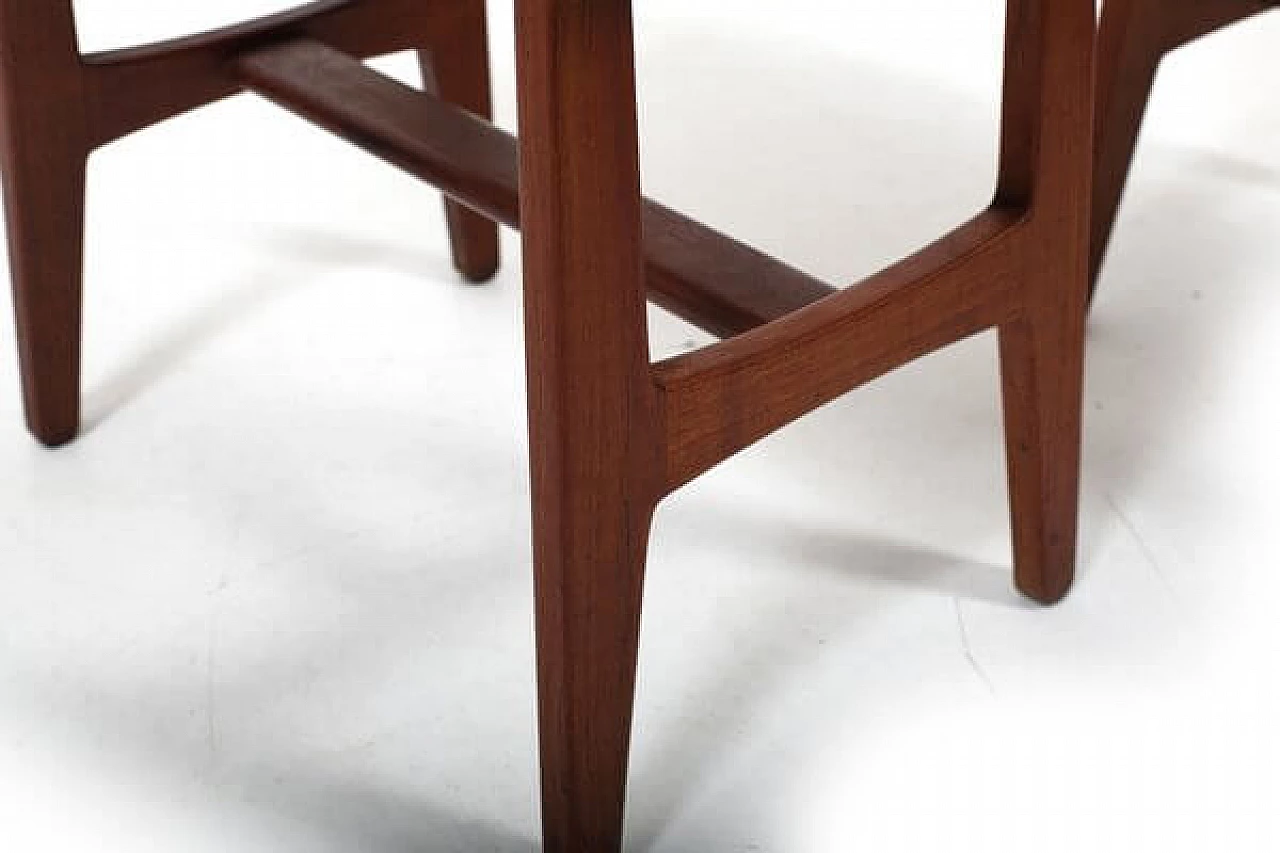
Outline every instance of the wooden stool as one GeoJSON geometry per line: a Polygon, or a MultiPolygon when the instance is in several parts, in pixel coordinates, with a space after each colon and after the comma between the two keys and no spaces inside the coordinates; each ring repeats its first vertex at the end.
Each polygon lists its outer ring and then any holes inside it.
{"type": "Polygon", "coordinates": [[[1280,6],[1280,0],[1105,0],[1099,35],[1097,113],[1095,132],[1095,175],[1091,257],[1091,276],[1094,288],[1104,259],[1130,169],[1146,107],[1153,88],[1159,64],[1167,53],[1221,28],[1280,6]]]}
{"type": "Polygon", "coordinates": [[[477,0],[336,0],[215,34],[83,59],[76,52],[70,0],[0,0],[6,184],[28,419],[36,436],[50,445],[68,441],[77,430],[82,194],[85,156],[95,145],[247,87],[441,188],[455,203],[450,218],[458,265],[468,277],[483,279],[495,270],[494,229],[475,214],[523,229],[545,850],[563,853],[612,853],[620,849],[646,546],[653,511],[662,498],[739,451],[812,410],[918,357],[984,330],[998,328],[1004,388],[1016,583],[1025,594],[1047,604],[1065,595],[1072,581],[1075,556],[1091,155],[1093,0],[1009,0],[1001,167],[992,205],[915,255],[854,286],[838,290],[640,195],[632,18],[629,0],[516,0],[520,142],[488,123],[483,9],[477,0]],[[644,305],[646,297],[725,340],[698,351],[650,363],[644,305]],[[367,69],[357,58],[404,47],[428,50],[436,94],[417,92],[367,69]]]}

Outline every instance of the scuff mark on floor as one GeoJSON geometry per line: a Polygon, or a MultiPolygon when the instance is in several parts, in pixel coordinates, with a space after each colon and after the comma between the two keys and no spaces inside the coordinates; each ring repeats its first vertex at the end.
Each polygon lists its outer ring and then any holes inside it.
{"type": "Polygon", "coordinates": [[[959,597],[953,596],[952,601],[957,623],[963,653],[973,671],[992,695],[996,695],[997,692],[993,681],[977,660],[972,648],[959,597]]]}

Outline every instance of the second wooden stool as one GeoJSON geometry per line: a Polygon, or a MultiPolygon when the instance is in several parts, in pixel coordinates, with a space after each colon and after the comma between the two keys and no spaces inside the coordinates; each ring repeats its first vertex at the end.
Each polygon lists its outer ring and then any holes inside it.
{"type": "Polygon", "coordinates": [[[632,22],[630,0],[516,0],[520,141],[488,123],[482,9],[478,0],[335,0],[212,35],[86,58],[76,51],[70,0],[0,0],[0,87],[4,100],[4,171],[28,424],[48,445],[69,441],[78,427],[82,198],[85,157],[94,147],[182,111],[249,87],[442,189],[449,196],[457,264],[472,279],[491,275],[496,259],[491,219],[522,229],[532,470],[544,848],[557,853],[617,853],[621,844],[645,561],[651,519],[659,501],[714,466],[808,412],[914,359],[984,330],[999,331],[1017,587],[1038,602],[1056,602],[1072,584],[1075,560],[1090,188],[1094,0],[1009,0],[1001,165],[991,205],[908,259],[847,288],[829,285],[641,196],[632,22]],[[650,363],[645,297],[725,339],[705,349],[650,363]],[[435,93],[415,91],[368,69],[359,58],[404,47],[428,50],[435,93]]]}

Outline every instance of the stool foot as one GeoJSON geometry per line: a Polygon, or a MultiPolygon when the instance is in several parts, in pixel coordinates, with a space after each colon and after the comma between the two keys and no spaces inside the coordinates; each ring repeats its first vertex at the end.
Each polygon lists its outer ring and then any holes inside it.
{"type": "MultiPolygon", "coordinates": [[[[458,24],[448,38],[440,38],[432,49],[418,52],[425,90],[486,119],[492,119],[486,13],[484,2],[468,2],[458,24]]],[[[445,209],[455,268],[467,281],[481,283],[492,280],[499,267],[499,237],[497,224],[455,201],[445,200],[445,209]]]]}
{"type": "Polygon", "coordinates": [[[581,503],[581,518],[567,520],[555,512],[538,512],[535,524],[542,813],[546,853],[619,853],[622,845],[645,558],[650,521],[648,512],[638,514],[626,505],[624,490],[604,485],[596,491],[600,504],[581,503]]]}
{"type": "Polygon", "coordinates": [[[79,430],[82,291],[82,262],[85,159],[78,155],[55,157],[56,147],[45,149],[30,144],[6,152],[6,206],[11,270],[26,418],[30,432],[41,442],[50,447],[69,443],[79,430]]]}
{"type": "Polygon", "coordinates": [[[1074,581],[1077,536],[1083,375],[1083,311],[1049,307],[999,328],[1016,585],[1027,597],[1044,604],[1054,604],[1068,593],[1074,581]]]}

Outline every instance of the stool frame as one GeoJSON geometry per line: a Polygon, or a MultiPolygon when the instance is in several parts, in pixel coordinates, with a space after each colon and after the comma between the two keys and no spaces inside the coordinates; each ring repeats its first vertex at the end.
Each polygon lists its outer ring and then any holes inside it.
{"type": "MultiPolygon", "coordinates": [[[[156,123],[244,90],[231,58],[266,40],[292,36],[314,37],[361,58],[408,49],[418,49],[425,85],[443,98],[486,118],[491,114],[485,0],[426,2],[415,0],[329,0],[212,33],[145,46],[87,55],[80,54],[71,0],[0,0],[0,162],[4,178],[7,226],[27,424],[35,437],[53,447],[72,440],[79,430],[84,200],[87,160],[93,150],[156,123]]],[[[469,279],[483,282],[496,272],[498,260],[497,226],[452,200],[446,206],[456,267],[469,279]]]]}
{"type": "Polygon", "coordinates": [[[492,219],[523,230],[544,845],[556,853],[616,853],[621,847],[645,560],[653,512],[662,498],[791,421],[903,364],[984,330],[999,330],[1016,585],[1037,602],[1055,602],[1069,590],[1075,571],[1091,161],[1094,0],[1009,0],[1000,166],[993,202],[970,221],[903,261],[848,288],[836,288],[641,196],[631,0],[516,0],[520,142],[489,123],[482,5],[476,0],[335,0],[203,36],[83,58],[76,51],[70,0],[0,0],[0,83],[6,192],[28,423],[38,439],[52,445],[71,440],[78,426],[82,208],[85,156],[99,145],[201,104],[250,88],[438,187],[449,196],[456,262],[469,278],[484,279],[496,268],[492,219]],[[698,351],[650,363],[645,297],[724,339],[698,351]],[[359,58],[406,47],[427,51],[434,91],[417,92],[364,67],[359,58]]]}

